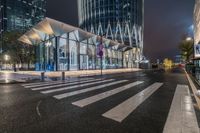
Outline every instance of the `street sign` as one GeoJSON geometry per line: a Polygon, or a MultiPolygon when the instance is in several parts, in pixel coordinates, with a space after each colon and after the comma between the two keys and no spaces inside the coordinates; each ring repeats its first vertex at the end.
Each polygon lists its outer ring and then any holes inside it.
{"type": "Polygon", "coordinates": [[[99,56],[102,57],[103,55],[103,51],[99,51],[99,56]]]}
{"type": "Polygon", "coordinates": [[[98,47],[98,56],[102,57],[103,55],[103,44],[99,44],[98,47]]]}

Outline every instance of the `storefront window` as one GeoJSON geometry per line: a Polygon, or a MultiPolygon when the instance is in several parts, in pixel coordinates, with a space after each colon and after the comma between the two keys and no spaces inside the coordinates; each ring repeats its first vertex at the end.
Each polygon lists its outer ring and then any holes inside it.
{"type": "Polygon", "coordinates": [[[70,70],[77,70],[78,68],[78,55],[77,51],[78,47],[77,49],[77,43],[76,38],[74,34],[75,33],[69,33],[69,43],[70,57],[70,70]]]}
{"type": "Polygon", "coordinates": [[[68,70],[68,49],[67,38],[67,34],[63,34],[65,35],[62,35],[59,39],[58,56],[59,71],[60,70],[68,70]]]}

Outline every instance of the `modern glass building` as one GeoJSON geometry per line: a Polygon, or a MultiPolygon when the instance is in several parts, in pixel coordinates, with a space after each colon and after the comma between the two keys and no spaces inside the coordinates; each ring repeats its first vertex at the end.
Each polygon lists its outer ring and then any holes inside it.
{"type": "Polygon", "coordinates": [[[117,68],[121,68],[125,67],[123,60],[127,60],[127,57],[123,55],[123,49],[127,49],[128,46],[113,40],[104,38],[90,32],[85,31],[81,29],[49,18],[46,18],[40,22],[29,30],[23,36],[18,39],[27,44],[33,45],[37,45],[36,53],[37,57],[36,64],[36,70],[54,71],[81,70],[88,70],[101,69],[101,62],[104,69],[117,68]],[[100,49],[102,49],[104,54],[101,61],[99,54],[100,49]],[[103,48],[100,44],[104,43],[103,48]]]}
{"type": "Polygon", "coordinates": [[[131,67],[141,60],[142,60],[143,56],[143,40],[144,18],[143,20],[144,14],[144,0],[78,0],[79,20],[79,26],[83,29],[90,32],[94,33],[98,35],[102,35],[109,39],[114,40],[127,46],[127,48],[122,50],[126,57],[127,55],[128,57],[128,61],[123,61],[129,66],[127,67],[131,67]]]}
{"type": "Polygon", "coordinates": [[[193,18],[194,16],[194,59],[195,71],[195,75],[198,81],[200,82],[200,0],[195,0],[194,14],[193,18]]]}
{"type": "Polygon", "coordinates": [[[22,30],[24,31],[30,28],[34,25],[41,21],[45,16],[46,14],[46,0],[1,0],[0,3],[1,25],[1,30],[6,31],[18,30],[22,30]]]}
{"type": "Polygon", "coordinates": [[[39,22],[45,17],[46,13],[46,0],[0,0],[0,29],[1,39],[3,35],[3,32],[15,30],[18,30],[23,32],[27,30],[39,22]]]}

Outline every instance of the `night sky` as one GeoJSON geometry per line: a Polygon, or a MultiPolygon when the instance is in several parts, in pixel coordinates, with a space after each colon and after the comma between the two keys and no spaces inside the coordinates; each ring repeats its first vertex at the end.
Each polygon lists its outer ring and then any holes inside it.
{"type": "MultiPolygon", "coordinates": [[[[167,57],[173,59],[178,53],[178,44],[182,35],[188,33],[192,34],[191,26],[193,23],[193,16],[194,0],[145,0],[145,18],[144,47],[144,53],[146,57],[152,60],[158,59],[162,59],[167,57]]],[[[49,0],[48,2],[47,15],[48,17],[76,26],[78,25],[78,20],[77,5],[76,0],[49,0]]]]}

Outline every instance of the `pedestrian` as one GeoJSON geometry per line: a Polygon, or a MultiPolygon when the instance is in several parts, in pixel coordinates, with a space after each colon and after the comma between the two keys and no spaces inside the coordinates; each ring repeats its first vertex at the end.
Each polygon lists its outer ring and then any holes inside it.
{"type": "Polygon", "coordinates": [[[14,72],[18,71],[16,69],[16,64],[14,64],[14,72]]]}

